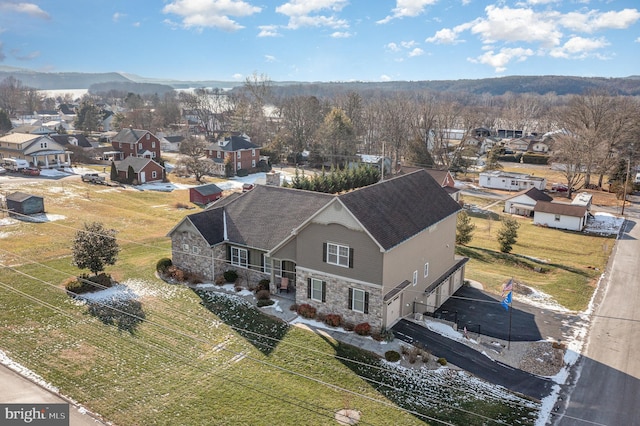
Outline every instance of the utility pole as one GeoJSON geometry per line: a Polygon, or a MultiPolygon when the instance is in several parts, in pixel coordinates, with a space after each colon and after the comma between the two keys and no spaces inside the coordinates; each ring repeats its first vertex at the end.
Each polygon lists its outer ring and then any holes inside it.
{"type": "Polygon", "coordinates": [[[623,200],[621,212],[621,216],[624,216],[624,212],[625,204],[627,193],[627,188],[629,179],[630,169],[630,158],[629,156],[628,161],[626,175],[625,182],[623,190],[623,195],[622,193],[623,200]]]}

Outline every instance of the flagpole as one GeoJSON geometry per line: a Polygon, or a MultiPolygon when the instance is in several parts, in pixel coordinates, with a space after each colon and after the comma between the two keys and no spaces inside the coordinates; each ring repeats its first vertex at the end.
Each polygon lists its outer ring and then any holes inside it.
{"type": "Polygon", "coordinates": [[[509,310],[509,324],[508,343],[508,350],[510,350],[511,331],[512,321],[512,311],[513,313],[512,305],[512,301],[509,305],[510,309],[509,310]]]}

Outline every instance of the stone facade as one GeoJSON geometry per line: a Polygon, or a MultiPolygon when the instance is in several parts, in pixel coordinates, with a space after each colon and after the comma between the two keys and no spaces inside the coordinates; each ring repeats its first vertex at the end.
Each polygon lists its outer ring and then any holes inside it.
{"type": "MultiPolygon", "coordinates": [[[[214,280],[216,269],[214,259],[218,258],[219,254],[216,247],[210,247],[203,238],[193,233],[186,231],[174,232],[172,235],[172,261],[175,266],[181,269],[198,275],[207,280],[214,280]]],[[[223,256],[226,256],[226,252],[223,252],[223,256]]]]}
{"type": "Polygon", "coordinates": [[[321,273],[303,270],[297,269],[296,292],[296,302],[298,305],[303,304],[308,304],[316,308],[317,313],[330,314],[338,314],[342,316],[343,321],[355,325],[366,322],[370,324],[373,333],[382,329],[383,305],[382,287],[370,286],[352,282],[339,277],[322,275],[321,273]],[[368,314],[357,312],[350,309],[349,304],[349,288],[359,289],[369,293],[368,314]],[[326,300],[324,303],[311,299],[307,297],[307,282],[308,278],[312,278],[319,279],[326,282],[326,300]]]}

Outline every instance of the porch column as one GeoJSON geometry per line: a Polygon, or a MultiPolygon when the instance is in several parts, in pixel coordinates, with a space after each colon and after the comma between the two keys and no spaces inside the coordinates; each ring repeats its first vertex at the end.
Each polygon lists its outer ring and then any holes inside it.
{"type": "Polygon", "coordinates": [[[48,155],[45,155],[44,159],[45,161],[45,168],[49,168],[48,155]]]}

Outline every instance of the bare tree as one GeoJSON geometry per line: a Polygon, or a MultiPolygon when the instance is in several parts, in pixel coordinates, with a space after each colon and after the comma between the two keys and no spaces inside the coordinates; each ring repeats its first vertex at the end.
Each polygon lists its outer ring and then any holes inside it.
{"type": "Polygon", "coordinates": [[[325,158],[328,157],[333,166],[342,165],[356,154],[356,145],[355,136],[352,124],[348,116],[340,109],[334,107],[325,117],[324,121],[319,130],[319,139],[323,141],[321,145],[321,152],[325,158]]]}
{"type": "Polygon", "coordinates": [[[230,106],[229,97],[220,89],[215,89],[197,88],[192,93],[184,92],[179,93],[179,100],[187,111],[197,117],[199,124],[203,126],[207,138],[211,137],[214,132],[227,130],[226,114],[229,110],[230,106]]]}
{"type": "Polygon", "coordinates": [[[281,103],[279,108],[281,116],[281,127],[278,134],[283,146],[287,153],[292,153],[295,159],[303,151],[312,145],[313,139],[321,125],[323,120],[322,106],[316,97],[298,96],[284,99],[281,103]]]}
{"type": "Polygon", "coordinates": [[[412,104],[406,94],[397,94],[392,97],[382,100],[382,134],[384,139],[388,144],[386,148],[391,150],[395,166],[399,165],[403,154],[409,139],[411,118],[412,104]]]}
{"type": "Polygon", "coordinates": [[[23,106],[23,93],[26,89],[21,81],[11,76],[9,76],[0,83],[0,109],[4,110],[10,117],[15,115],[23,106]]]}
{"type": "Polygon", "coordinates": [[[555,136],[555,144],[554,153],[552,157],[553,161],[558,163],[562,173],[566,180],[568,189],[567,195],[570,199],[573,191],[579,188],[584,179],[584,159],[583,144],[580,138],[573,134],[567,133],[563,133],[555,136]]]}
{"type": "Polygon", "coordinates": [[[214,164],[212,160],[206,157],[207,141],[201,138],[189,137],[180,144],[180,151],[181,157],[179,161],[179,165],[183,166],[189,174],[193,174],[197,182],[201,182],[202,178],[206,175],[212,174],[214,170],[214,164]]]}

